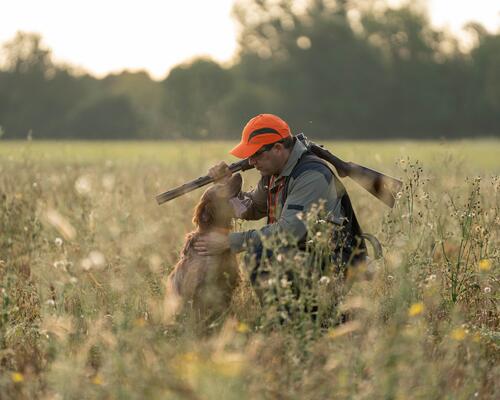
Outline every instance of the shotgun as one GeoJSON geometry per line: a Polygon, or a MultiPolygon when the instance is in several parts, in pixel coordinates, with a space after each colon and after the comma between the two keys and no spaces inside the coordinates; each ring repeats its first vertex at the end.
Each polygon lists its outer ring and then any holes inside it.
{"type": "MultiPolygon", "coordinates": [[[[167,191],[156,196],[156,200],[159,205],[169,201],[208,184],[214,182],[214,178],[208,176],[203,176],[191,181],[184,184],[176,188],[167,191]]],[[[238,162],[233,163],[228,166],[229,170],[233,173],[240,171],[250,170],[249,169],[255,168],[249,164],[248,159],[245,159],[238,162]]]]}
{"type": "MultiPolygon", "coordinates": [[[[395,202],[395,196],[400,190],[402,186],[402,182],[395,178],[388,176],[376,171],[351,162],[346,162],[333,155],[321,145],[318,145],[308,140],[305,134],[301,133],[296,136],[311,152],[333,165],[340,177],[348,176],[377,198],[392,208],[395,202]]],[[[210,183],[214,182],[214,178],[207,175],[201,177],[175,188],[160,194],[156,196],[157,203],[160,205],[164,203],[210,183]]],[[[231,172],[245,171],[255,167],[249,164],[248,158],[228,166],[231,172]]]]}

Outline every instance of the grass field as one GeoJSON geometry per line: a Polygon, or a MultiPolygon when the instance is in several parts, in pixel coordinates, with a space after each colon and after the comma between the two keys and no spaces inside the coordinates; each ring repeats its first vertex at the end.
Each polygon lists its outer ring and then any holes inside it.
{"type": "MultiPolygon", "coordinates": [[[[176,262],[185,234],[192,229],[191,216],[201,190],[158,207],[154,195],[206,173],[209,167],[220,160],[235,161],[227,153],[234,142],[0,142],[0,398],[79,399],[83,398],[164,399],[326,399],[494,399],[500,396],[499,332],[500,208],[500,140],[478,141],[436,142],[328,142],[327,147],[338,156],[403,179],[405,187],[392,211],[350,181],[345,182],[364,230],[376,235],[384,246],[384,259],[376,261],[368,272],[361,269],[342,284],[335,275],[316,276],[312,285],[303,286],[301,299],[294,297],[279,273],[285,268],[304,269],[304,258],[275,262],[276,277],[272,292],[260,307],[247,283],[234,299],[231,312],[203,336],[164,316],[163,301],[165,277],[176,262]],[[327,323],[314,322],[303,310],[305,303],[316,300],[327,323]],[[340,314],[349,315],[348,323],[339,324],[340,314]],[[283,309],[293,310],[293,319],[283,315],[283,309]]],[[[251,171],[245,173],[245,189],[255,185],[259,175],[251,171]]],[[[317,251],[325,251],[321,225],[315,233],[317,251]]],[[[239,230],[256,224],[237,223],[239,230]]]]}

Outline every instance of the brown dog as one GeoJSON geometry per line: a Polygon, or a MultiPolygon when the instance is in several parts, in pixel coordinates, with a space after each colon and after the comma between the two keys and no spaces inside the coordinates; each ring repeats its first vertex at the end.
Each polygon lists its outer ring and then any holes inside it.
{"type": "Polygon", "coordinates": [[[193,245],[200,236],[213,231],[228,232],[232,227],[233,209],[228,199],[236,196],[241,191],[242,179],[241,174],[235,174],[224,184],[215,184],[204,192],[195,210],[193,222],[197,229],[187,235],[180,259],[167,279],[166,307],[168,315],[177,315],[181,310],[188,311],[195,320],[201,322],[209,322],[221,315],[229,306],[233,293],[239,282],[240,277],[237,261],[235,255],[229,251],[215,256],[200,256],[194,249],[193,245]]]}

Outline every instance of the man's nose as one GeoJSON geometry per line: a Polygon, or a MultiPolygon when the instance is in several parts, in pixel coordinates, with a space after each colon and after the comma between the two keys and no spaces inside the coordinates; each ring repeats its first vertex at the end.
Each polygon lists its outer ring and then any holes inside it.
{"type": "Polygon", "coordinates": [[[254,159],[252,158],[254,157],[249,157],[248,159],[249,165],[254,166],[256,164],[254,159]]]}

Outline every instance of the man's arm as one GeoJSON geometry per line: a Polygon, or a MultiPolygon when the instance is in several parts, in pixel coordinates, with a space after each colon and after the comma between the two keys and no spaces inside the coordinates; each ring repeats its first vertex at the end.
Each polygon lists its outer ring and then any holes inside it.
{"type": "Polygon", "coordinates": [[[276,223],[267,225],[258,230],[252,230],[244,232],[235,232],[229,234],[229,242],[232,251],[237,252],[241,251],[247,248],[252,244],[255,246],[261,244],[261,236],[265,237],[276,233],[282,231],[289,233],[299,241],[306,235],[307,230],[304,221],[298,218],[299,213],[307,213],[313,204],[318,204],[321,199],[333,201],[333,213],[332,217],[339,218],[341,212],[340,199],[337,194],[334,183],[331,184],[327,177],[319,171],[310,170],[303,173],[296,178],[290,185],[289,192],[280,217],[276,223]]]}

